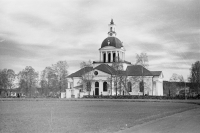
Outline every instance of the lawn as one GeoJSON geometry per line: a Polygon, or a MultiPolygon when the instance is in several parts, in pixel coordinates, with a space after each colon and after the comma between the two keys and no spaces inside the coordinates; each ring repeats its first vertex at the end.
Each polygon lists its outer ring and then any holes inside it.
{"type": "Polygon", "coordinates": [[[38,133],[42,132],[63,133],[67,133],[92,132],[90,133],[101,132],[113,132],[139,124],[162,117],[187,110],[195,107],[197,105],[183,103],[165,102],[134,102],[100,101],[77,101],[55,100],[47,100],[38,100],[6,101],[0,101],[0,133],[8,133],[12,132],[21,133],[38,133]]]}

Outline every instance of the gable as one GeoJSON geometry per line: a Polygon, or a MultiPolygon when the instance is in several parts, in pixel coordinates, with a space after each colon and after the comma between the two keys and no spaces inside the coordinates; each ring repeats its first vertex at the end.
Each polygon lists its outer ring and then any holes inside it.
{"type": "Polygon", "coordinates": [[[94,69],[94,73],[96,71],[99,73],[97,75],[93,74],[95,78],[96,77],[101,76],[101,77],[104,76],[106,77],[111,75],[107,73],[97,69],[94,69]]]}
{"type": "Polygon", "coordinates": [[[106,64],[102,64],[94,68],[95,69],[103,72],[111,75],[113,75],[117,72],[114,70],[115,69],[106,64]]]}

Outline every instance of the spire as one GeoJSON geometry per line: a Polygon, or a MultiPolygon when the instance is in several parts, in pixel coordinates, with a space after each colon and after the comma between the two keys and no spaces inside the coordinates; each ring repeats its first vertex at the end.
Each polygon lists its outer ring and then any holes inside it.
{"type": "Polygon", "coordinates": [[[109,25],[109,30],[108,34],[109,38],[111,36],[116,36],[115,27],[115,25],[112,18],[111,21],[109,25]]]}
{"type": "Polygon", "coordinates": [[[114,23],[112,18],[110,24],[114,24],[114,23]]]}

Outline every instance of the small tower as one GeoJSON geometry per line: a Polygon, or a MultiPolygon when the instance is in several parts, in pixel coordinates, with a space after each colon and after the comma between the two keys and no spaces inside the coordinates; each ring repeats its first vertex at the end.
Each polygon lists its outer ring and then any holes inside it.
{"type": "Polygon", "coordinates": [[[115,38],[116,34],[115,29],[115,25],[113,21],[113,19],[111,19],[111,21],[109,25],[108,24],[109,28],[108,37],[110,37],[114,36],[115,38]]]}

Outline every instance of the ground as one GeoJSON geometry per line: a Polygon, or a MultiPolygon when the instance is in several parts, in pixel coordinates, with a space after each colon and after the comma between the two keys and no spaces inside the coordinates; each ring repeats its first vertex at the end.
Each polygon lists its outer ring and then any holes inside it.
{"type": "MultiPolygon", "coordinates": [[[[15,100],[11,99],[11,100],[0,99],[0,133],[9,133],[13,132],[28,133],[26,132],[33,133],[49,132],[56,133],[72,133],[87,132],[96,133],[119,132],[121,131],[126,132],[130,132],[131,129],[136,131],[135,127],[157,120],[161,120],[165,118],[199,108],[199,105],[193,104],[189,104],[185,102],[170,101],[163,101],[133,100],[70,100],[48,99],[26,99],[21,100],[17,99],[15,100]]],[[[167,122],[170,124],[170,121],[167,122]]]]}

